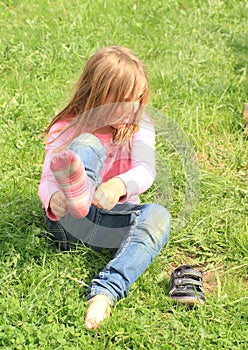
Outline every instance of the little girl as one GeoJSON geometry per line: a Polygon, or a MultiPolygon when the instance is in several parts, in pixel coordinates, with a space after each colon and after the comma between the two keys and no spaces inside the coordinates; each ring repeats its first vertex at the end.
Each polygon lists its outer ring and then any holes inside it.
{"type": "Polygon", "coordinates": [[[103,320],[110,315],[110,307],[117,301],[126,296],[132,284],[146,269],[167,242],[170,228],[170,215],[165,208],[157,204],[140,204],[138,196],[152,185],[155,175],[155,132],[150,118],[145,114],[144,109],[148,94],[148,84],[144,64],[129,50],[123,47],[113,46],[99,50],[89,59],[77,84],[75,92],[71,100],[63,110],[57,114],[46,130],[46,154],[41,181],[39,187],[39,195],[46,214],[46,228],[62,249],[68,249],[81,242],[96,249],[103,248],[113,249],[115,253],[114,257],[107,265],[89,284],[87,299],[88,306],[84,325],[88,329],[96,329],[103,320]]]}

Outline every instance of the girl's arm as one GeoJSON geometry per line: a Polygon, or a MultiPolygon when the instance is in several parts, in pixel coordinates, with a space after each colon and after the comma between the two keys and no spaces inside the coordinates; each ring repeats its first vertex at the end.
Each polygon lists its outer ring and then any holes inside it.
{"type": "MultiPolygon", "coordinates": [[[[146,191],[153,183],[155,176],[155,133],[153,125],[147,117],[146,122],[143,122],[138,132],[134,136],[132,145],[131,162],[131,168],[125,172],[115,176],[102,183],[97,189],[93,198],[92,204],[98,207],[110,210],[119,202],[138,200],[138,195],[146,191]]],[[[124,157],[123,162],[125,163],[126,159],[124,157]]]]}
{"type": "Polygon", "coordinates": [[[71,133],[70,129],[57,139],[56,139],[65,125],[66,124],[61,122],[54,125],[51,129],[51,134],[48,139],[45,150],[45,157],[41,179],[38,190],[38,193],[42,203],[43,208],[45,209],[48,217],[52,220],[56,220],[60,219],[52,212],[50,205],[50,201],[53,195],[57,192],[61,192],[61,189],[54,176],[50,168],[50,162],[56,148],[64,146],[63,145],[70,136],[69,133],[71,133]]]}
{"type": "Polygon", "coordinates": [[[155,164],[155,132],[153,124],[147,119],[143,121],[138,132],[134,134],[133,140],[131,158],[131,169],[124,173],[117,176],[125,183],[127,191],[126,195],[124,199],[126,201],[130,196],[134,195],[138,195],[144,192],[151,187],[156,175],[155,164]]]}

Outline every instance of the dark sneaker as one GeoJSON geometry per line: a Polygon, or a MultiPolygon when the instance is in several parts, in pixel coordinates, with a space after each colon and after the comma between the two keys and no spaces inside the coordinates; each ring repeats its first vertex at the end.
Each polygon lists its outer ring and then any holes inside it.
{"type": "Polygon", "coordinates": [[[205,299],[202,281],[203,272],[195,270],[190,266],[184,265],[180,266],[173,271],[171,275],[170,282],[169,296],[174,300],[180,303],[187,304],[205,304],[205,299]]]}

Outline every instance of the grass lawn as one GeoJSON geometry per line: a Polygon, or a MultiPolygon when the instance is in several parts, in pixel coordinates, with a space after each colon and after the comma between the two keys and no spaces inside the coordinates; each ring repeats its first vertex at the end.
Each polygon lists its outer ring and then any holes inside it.
{"type": "Polygon", "coordinates": [[[247,349],[248,299],[248,186],[248,138],[244,135],[243,106],[248,100],[248,80],[247,1],[229,0],[167,0],[91,0],[39,0],[7,0],[0,2],[1,48],[0,180],[0,348],[5,350],[30,349],[116,349],[247,349]],[[109,255],[97,253],[86,247],[69,253],[57,251],[45,234],[43,214],[37,192],[44,156],[41,134],[55,113],[64,106],[87,58],[99,47],[115,44],[129,47],[147,64],[152,94],[150,104],[155,116],[158,133],[157,153],[158,171],[157,180],[150,190],[142,196],[142,202],[153,200],[167,205],[173,216],[173,224],[169,243],[143,275],[135,282],[127,298],[116,304],[111,318],[96,332],[87,332],[83,326],[87,285],[91,279],[109,260],[109,255]],[[204,283],[207,302],[203,306],[191,308],[174,304],[167,296],[170,274],[175,267],[186,263],[204,271],[204,283]]]}

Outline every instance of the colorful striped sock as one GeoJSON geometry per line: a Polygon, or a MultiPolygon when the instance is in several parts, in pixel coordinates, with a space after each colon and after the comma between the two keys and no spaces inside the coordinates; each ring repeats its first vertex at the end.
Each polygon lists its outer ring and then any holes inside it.
{"type": "Polygon", "coordinates": [[[73,217],[78,219],[84,217],[88,214],[91,202],[92,185],[86,174],[85,169],[82,162],[80,158],[77,154],[70,150],[67,150],[53,156],[51,162],[50,167],[65,196],[67,200],[67,204],[68,210],[73,217]]]}

